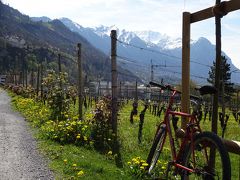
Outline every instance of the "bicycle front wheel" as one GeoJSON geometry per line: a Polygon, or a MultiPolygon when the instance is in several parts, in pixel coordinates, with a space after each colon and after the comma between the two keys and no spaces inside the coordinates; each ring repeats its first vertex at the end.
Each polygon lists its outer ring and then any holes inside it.
{"type": "Polygon", "coordinates": [[[182,179],[194,179],[215,180],[215,179],[222,180],[230,180],[231,178],[231,166],[228,152],[226,150],[220,138],[215,134],[211,132],[205,132],[198,134],[194,137],[194,141],[192,145],[191,143],[186,151],[185,156],[183,160],[184,162],[184,166],[185,166],[193,170],[193,172],[191,172],[184,170],[183,174],[182,179]],[[214,161],[210,156],[210,151],[211,151],[211,153],[215,154],[215,164],[213,163],[214,161]]]}
{"type": "Polygon", "coordinates": [[[148,173],[151,175],[155,167],[161,152],[163,152],[162,151],[166,136],[166,125],[164,124],[162,124],[159,129],[155,137],[150,151],[148,155],[147,161],[148,165],[148,173]]]}

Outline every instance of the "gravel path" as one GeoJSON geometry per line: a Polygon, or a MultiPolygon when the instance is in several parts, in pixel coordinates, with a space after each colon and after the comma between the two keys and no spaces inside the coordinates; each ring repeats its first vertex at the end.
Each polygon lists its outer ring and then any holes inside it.
{"type": "Polygon", "coordinates": [[[5,91],[0,89],[0,180],[17,180],[22,179],[27,180],[38,179],[45,180],[54,179],[52,174],[48,167],[46,162],[42,156],[39,153],[36,146],[37,144],[32,136],[31,132],[26,123],[23,117],[16,112],[12,111],[10,105],[10,98],[5,91]]]}

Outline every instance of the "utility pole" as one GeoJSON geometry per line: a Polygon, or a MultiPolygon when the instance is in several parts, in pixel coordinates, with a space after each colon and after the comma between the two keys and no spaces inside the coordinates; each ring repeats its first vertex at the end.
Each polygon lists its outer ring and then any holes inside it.
{"type": "Polygon", "coordinates": [[[82,90],[83,92],[82,84],[83,86],[82,79],[82,67],[81,52],[81,45],[79,42],[77,46],[78,46],[78,90],[79,104],[78,102],[79,109],[78,107],[79,113],[79,120],[83,120],[82,107],[83,101],[82,90]]]}
{"type": "Polygon", "coordinates": [[[155,80],[154,79],[154,67],[166,67],[166,62],[165,60],[165,65],[154,65],[152,61],[152,58],[151,60],[151,81],[155,80]]]}

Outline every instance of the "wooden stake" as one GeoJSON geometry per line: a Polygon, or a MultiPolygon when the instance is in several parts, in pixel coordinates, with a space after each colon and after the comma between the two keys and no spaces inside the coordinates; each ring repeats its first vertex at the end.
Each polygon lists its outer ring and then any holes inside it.
{"type": "Polygon", "coordinates": [[[40,65],[38,62],[37,69],[37,82],[36,93],[38,97],[39,92],[39,88],[40,74],[40,65]]]}
{"type": "Polygon", "coordinates": [[[83,91],[82,84],[83,86],[82,79],[82,68],[81,53],[81,44],[79,43],[77,44],[78,48],[78,95],[79,99],[78,106],[79,120],[83,120],[82,107],[83,103],[83,99],[82,92],[83,91]]]}
{"type": "Polygon", "coordinates": [[[43,86],[42,84],[43,80],[43,65],[41,61],[40,66],[40,96],[42,101],[43,97],[43,86]]]}
{"type": "Polygon", "coordinates": [[[117,66],[116,61],[117,41],[117,34],[116,30],[112,30],[111,33],[111,57],[112,75],[112,126],[113,132],[117,137],[117,66]]]}

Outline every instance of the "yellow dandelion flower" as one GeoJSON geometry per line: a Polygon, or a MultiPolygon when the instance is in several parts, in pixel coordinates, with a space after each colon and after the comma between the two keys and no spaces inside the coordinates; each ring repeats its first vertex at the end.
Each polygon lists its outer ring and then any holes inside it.
{"type": "Polygon", "coordinates": [[[80,139],[80,135],[79,135],[75,137],[78,139],[80,139]]]}
{"type": "Polygon", "coordinates": [[[143,163],[142,166],[147,167],[148,165],[148,163],[143,163]]]}
{"type": "Polygon", "coordinates": [[[77,176],[81,176],[84,175],[84,170],[83,172],[82,170],[78,172],[77,175],[77,176]]]}
{"type": "Polygon", "coordinates": [[[77,164],[74,164],[71,166],[76,167],[77,167],[77,164]]]}
{"type": "Polygon", "coordinates": [[[140,166],[141,171],[142,170],[145,169],[144,166],[140,166]]]}
{"type": "Polygon", "coordinates": [[[65,165],[67,163],[67,159],[66,159],[63,160],[65,165]]]}

